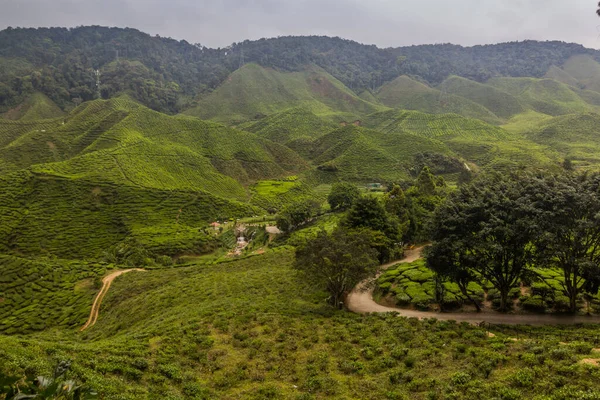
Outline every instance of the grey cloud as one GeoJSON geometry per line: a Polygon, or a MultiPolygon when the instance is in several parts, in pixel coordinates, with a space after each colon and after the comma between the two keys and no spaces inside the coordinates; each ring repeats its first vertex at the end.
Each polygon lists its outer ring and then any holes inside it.
{"type": "Polygon", "coordinates": [[[196,0],[0,0],[0,29],[10,26],[56,26],[101,25],[131,27],[150,33],[201,43],[208,46],[222,47],[241,40],[282,35],[308,35],[312,34],[338,36],[384,47],[416,44],[449,42],[469,45],[529,39],[546,40],[561,40],[581,43],[589,47],[600,47],[600,20],[595,14],[596,0],[515,0],[509,1],[487,0],[233,0],[214,1],[196,0]]]}

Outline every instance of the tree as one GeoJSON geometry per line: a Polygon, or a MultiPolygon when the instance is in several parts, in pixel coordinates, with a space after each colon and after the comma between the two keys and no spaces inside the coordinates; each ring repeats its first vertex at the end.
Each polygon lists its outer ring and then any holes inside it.
{"type": "Polygon", "coordinates": [[[401,233],[397,218],[394,217],[387,213],[382,203],[378,198],[371,196],[364,196],[357,199],[342,221],[342,225],[350,229],[367,229],[382,234],[377,241],[379,243],[376,247],[379,252],[379,261],[382,263],[389,261],[397,244],[401,239],[401,233]]]}
{"type": "Polygon", "coordinates": [[[417,184],[416,184],[418,188],[423,194],[428,195],[434,195],[436,187],[434,175],[431,172],[428,166],[424,166],[417,179],[417,184]]]}
{"type": "Polygon", "coordinates": [[[469,253],[462,251],[464,245],[458,241],[452,241],[456,238],[441,238],[432,245],[426,248],[425,255],[427,266],[434,272],[436,277],[440,280],[448,280],[457,284],[463,296],[476,306],[477,312],[481,311],[480,304],[472,297],[468,291],[468,287],[470,283],[478,280],[475,271],[473,261],[469,253]]]}
{"type": "Polygon", "coordinates": [[[539,233],[535,211],[528,200],[524,198],[524,185],[527,178],[493,175],[463,187],[453,195],[436,211],[433,222],[433,231],[434,249],[430,264],[436,268],[452,271],[452,264],[465,270],[453,271],[448,274],[457,284],[464,279],[471,279],[478,276],[490,282],[500,293],[500,310],[506,311],[508,307],[508,292],[516,286],[531,264],[534,248],[532,243],[539,233]],[[437,259],[435,254],[441,254],[437,259]]]}
{"type": "Polygon", "coordinates": [[[290,232],[296,229],[300,226],[306,223],[318,213],[319,205],[313,200],[303,200],[286,206],[277,216],[276,221],[278,228],[285,232],[290,232]]]}
{"type": "Polygon", "coordinates": [[[577,312],[577,297],[584,292],[597,293],[600,280],[600,175],[576,175],[570,174],[556,177],[539,178],[530,188],[530,196],[541,213],[540,219],[543,232],[536,240],[537,256],[536,265],[548,268],[557,268],[562,271],[564,280],[561,284],[564,295],[569,298],[571,312],[577,312]]]}
{"type": "Polygon", "coordinates": [[[303,245],[296,249],[296,255],[295,268],[303,273],[306,277],[327,290],[330,295],[328,301],[332,305],[341,309],[344,297],[356,284],[369,277],[374,276],[377,270],[377,252],[371,246],[372,238],[367,230],[348,230],[340,228],[329,234],[325,231],[320,231],[314,239],[310,239],[303,245]]]}
{"type": "Polygon", "coordinates": [[[399,229],[399,236],[404,238],[410,226],[410,215],[408,210],[406,197],[404,192],[401,187],[397,185],[393,185],[391,190],[384,196],[384,206],[386,211],[395,219],[399,229]]]}
{"type": "Polygon", "coordinates": [[[334,184],[328,197],[328,202],[330,206],[333,211],[340,211],[345,210],[352,206],[355,200],[360,197],[360,192],[358,188],[354,185],[350,183],[340,182],[334,184]]]}

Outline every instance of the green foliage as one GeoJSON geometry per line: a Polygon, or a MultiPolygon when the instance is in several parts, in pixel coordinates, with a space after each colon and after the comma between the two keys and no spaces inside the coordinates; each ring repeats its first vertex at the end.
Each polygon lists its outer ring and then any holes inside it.
{"type": "Polygon", "coordinates": [[[289,233],[297,229],[308,222],[317,215],[320,209],[319,204],[313,200],[306,200],[293,203],[287,206],[278,214],[276,219],[277,225],[283,232],[287,232],[289,233]]]}
{"type": "Polygon", "coordinates": [[[342,211],[347,209],[353,206],[354,202],[361,196],[359,189],[354,185],[350,183],[341,182],[333,185],[327,199],[330,206],[331,210],[338,211],[342,211]]]}
{"type": "Polygon", "coordinates": [[[320,231],[314,239],[310,239],[296,250],[296,257],[295,268],[302,272],[309,280],[313,280],[320,286],[326,289],[330,296],[328,300],[331,305],[342,308],[344,295],[362,280],[375,274],[377,265],[375,250],[371,248],[372,239],[368,231],[363,230],[357,231],[338,229],[329,235],[326,231],[320,231]]]}
{"type": "Polygon", "coordinates": [[[19,377],[6,376],[0,370],[0,393],[3,399],[12,400],[28,399],[53,400],[86,400],[99,398],[97,393],[88,387],[80,385],[71,379],[67,379],[67,374],[70,367],[70,363],[64,361],[58,364],[52,377],[39,376],[35,378],[31,376],[19,377]]]}
{"type": "Polygon", "coordinates": [[[462,187],[450,196],[446,202],[437,210],[433,221],[434,231],[432,232],[434,243],[428,255],[428,263],[439,275],[446,276],[464,288],[466,282],[474,280],[475,276],[480,276],[489,281],[500,294],[500,310],[508,309],[508,296],[511,289],[516,286],[530,266],[534,253],[532,243],[539,234],[537,215],[525,198],[527,194],[527,183],[531,180],[526,176],[515,176],[509,177],[493,175],[466,186],[462,187]]]}
{"type": "Polygon", "coordinates": [[[0,255],[0,334],[19,334],[45,330],[54,327],[72,328],[84,324],[89,314],[93,299],[97,291],[93,284],[94,278],[103,276],[107,270],[113,268],[112,264],[46,259],[30,260],[18,257],[0,255]]]}

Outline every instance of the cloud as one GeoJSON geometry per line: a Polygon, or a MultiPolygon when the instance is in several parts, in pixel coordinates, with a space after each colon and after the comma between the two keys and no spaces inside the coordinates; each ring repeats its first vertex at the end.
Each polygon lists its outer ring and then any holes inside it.
{"type": "Polygon", "coordinates": [[[224,0],[102,0],[0,0],[0,28],[15,27],[102,25],[136,28],[151,34],[158,34],[214,47],[222,47],[241,40],[284,35],[323,35],[338,36],[384,47],[429,43],[454,43],[470,45],[529,39],[577,42],[593,48],[600,47],[600,20],[595,14],[596,1],[587,0],[514,0],[510,1],[488,0],[224,0]]]}

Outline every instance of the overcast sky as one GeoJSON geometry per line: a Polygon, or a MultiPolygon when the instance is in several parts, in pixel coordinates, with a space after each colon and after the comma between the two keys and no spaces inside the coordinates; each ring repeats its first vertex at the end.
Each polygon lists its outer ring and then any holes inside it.
{"type": "Polygon", "coordinates": [[[600,48],[600,20],[595,13],[597,0],[221,0],[0,0],[0,28],[16,27],[99,25],[136,28],[145,32],[201,44],[211,47],[223,47],[242,40],[285,35],[321,35],[338,36],[382,47],[429,43],[453,43],[469,45],[529,39],[577,42],[593,48],[600,48]]]}

